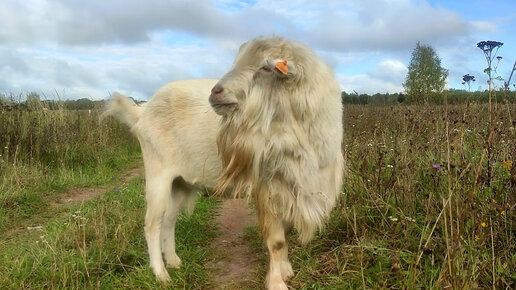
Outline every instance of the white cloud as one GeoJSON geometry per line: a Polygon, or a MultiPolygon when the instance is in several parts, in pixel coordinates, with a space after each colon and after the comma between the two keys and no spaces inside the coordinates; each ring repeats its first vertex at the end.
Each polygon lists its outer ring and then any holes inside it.
{"type": "Polygon", "coordinates": [[[433,5],[423,0],[352,0],[348,1],[332,0],[322,2],[306,0],[279,1],[273,0],[176,0],[172,1],[100,0],[2,0],[0,4],[0,91],[9,92],[45,91],[67,91],[66,97],[81,97],[104,98],[109,91],[120,90],[139,98],[150,97],[161,85],[174,80],[193,77],[206,77],[215,78],[227,71],[240,44],[244,41],[259,35],[277,34],[304,42],[315,49],[318,53],[335,71],[344,89],[371,93],[401,91],[410,52],[417,40],[432,45],[443,59],[443,64],[450,69],[451,84],[463,74],[483,70],[481,54],[474,51],[480,36],[500,33],[500,29],[514,22],[514,17],[469,20],[457,12],[433,5]]]}
{"type": "Polygon", "coordinates": [[[404,89],[402,85],[407,72],[407,68],[403,63],[398,60],[392,59],[386,59],[379,62],[373,70],[364,74],[349,76],[350,75],[337,74],[337,77],[341,84],[341,88],[348,93],[356,92],[360,94],[364,93],[368,94],[383,93],[395,93],[402,92],[404,89]]]}
{"type": "Polygon", "coordinates": [[[498,28],[496,24],[492,22],[484,21],[471,21],[470,23],[474,30],[481,32],[495,33],[498,32],[498,28]]]}
{"type": "Polygon", "coordinates": [[[2,6],[0,16],[4,23],[0,29],[0,42],[33,42],[56,41],[61,44],[74,45],[109,43],[138,43],[150,41],[150,34],[156,31],[182,31],[217,41],[222,40],[231,40],[240,42],[251,37],[276,33],[291,38],[303,40],[316,48],[331,50],[371,50],[408,48],[419,40],[434,43],[445,43],[454,38],[461,37],[475,30],[495,29],[494,24],[487,22],[468,22],[454,12],[438,7],[433,7],[423,1],[416,2],[403,0],[391,1],[380,0],[366,1],[327,1],[324,5],[313,1],[279,1],[266,0],[255,3],[222,0],[214,2],[206,0],[189,1],[185,0],[170,1],[150,0],[145,2],[133,0],[89,0],[20,1],[8,0],[2,6]],[[222,10],[223,7],[237,7],[237,9],[222,10]]]}
{"type": "Polygon", "coordinates": [[[387,59],[378,63],[378,64],[368,75],[373,78],[390,83],[395,84],[401,84],[404,80],[408,69],[401,61],[393,59],[387,59]]]}
{"type": "Polygon", "coordinates": [[[122,46],[111,46],[95,48],[83,48],[69,49],[64,52],[56,53],[48,49],[33,50],[29,49],[12,50],[7,53],[0,49],[0,75],[5,82],[1,92],[17,94],[33,91],[50,96],[54,95],[54,91],[66,92],[66,97],[71,98],[90,97],[94,99],[106,98],[109,92],[117,90],[141,99],[145,99],[151,96],[160,87],[170,81],[195,77],[216,76],[223,74],[230,66],[233,57],[226,52],[209,47],[189,46],[176,47],[172,48],[158,43],[151,43],[146,45],[128,47],[122,46]]]}

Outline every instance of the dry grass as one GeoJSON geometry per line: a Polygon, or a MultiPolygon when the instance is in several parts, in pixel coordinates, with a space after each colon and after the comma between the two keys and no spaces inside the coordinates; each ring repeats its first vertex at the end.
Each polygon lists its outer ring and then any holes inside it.
{"type": "MultiPolygon", "coordinates": [[[[516,168],[509,165],[516,159],[516,135],[514,120],[516,109],[514,104],[498,105],[495,110],[494,126],[489,128],[488,106],[472,104],[447,107],[434,105],[422,106],[345,106],[344,128],[345,134],[343,149],[348,164],[348,171],[339,205],[333,213],[329,224],[324,233],[307,246],[299,246],[293,238],[290,253],[296,275],[289,283],[297,289],[398,288],[418,289],[423,288],[448,288],[461,289],[492,288],[503,289],[516,287],[516,172],[516,168]],[[491,172],[489,177],[487,167],[487,146],[491,146],[492,154],[490,158],[491,172]]],[[[249,240],[260,239],[251,230],[249,240]]],[[[264,250],[259,243],[255,243],[255,250],[264,250]]]]}
{"type": "Polygon", "coordinates": [[[99,119],[99,110],[87,110],[79,111],[60,108],[49,111],[37,106],[34,110],[0,110],[0,170],[0,229],[6,230],[15,226],[21,218],[29,219],[35,213],[47,206],[46,197],[57,194],[72,186],[88,186],[109,182],[114,175],[140,156],[138,143],[125,127],[111,119],[101,123],[99,119]]]}
{"type": "MultiPolygon", "coordinates": [[[[298,289],[403,288],[503,289],[516,287],[516,131],[516,104],[494,104],[493,121],[490,126],[487,105],[470,104],[449,106],[345,106],[343,151],[346,157],[348,169],[339,206],[334,211],[326,230],[307,246],[297,245],[294,237],[290,243],[290,254],[296,275],[288,284],[298,289]]],[[[139,182],[121,197],[113,193],[62,213],[36,236],[16,236],[8,241],[2,241],[0,256],[6,266],[0,279],[4,286],[23,285],[27,287],[158,287],[148,269],[141,225],[143,210],[142,188],[139,182]]],[[[138,144],[120,124],[109,121],[103,125],[98,123],[97,112],[62,111],[0,112],[0,124],[0,144],[3,148],[0,167],[1,207],[2,228],[11,227],[22,218],[31,219],[45,205],[43,197],[66,187],[106,182],[116,169],[138,152],[138,144]]],[[[175,274],[177,287],[205,287],[210,283],[202,266],[210,254],[201,250],[213,236],[213,231],[203,232],[209,221],[214,203],[203,199],[201,203],[207,209],[192,218],[178,235],[182,244],[195,246],[183,248],[184,252],[194,251],[185,268],[175,274]],[[192,228],[200,230],[194,235],[189,234],[192,228]]],[[[264,257],[253,281],[249,281],[249,288],[261,288],[266,266],[266,252],[256,229],[250,229],[247,235],[259,257],[264,257]]]]}

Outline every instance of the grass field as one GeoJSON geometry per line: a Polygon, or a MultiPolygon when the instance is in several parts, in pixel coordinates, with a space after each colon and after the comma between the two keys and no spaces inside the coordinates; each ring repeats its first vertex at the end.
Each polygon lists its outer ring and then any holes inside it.
{"type": "Polygon", "coordinates": [[[74,186],[89,186],[107,183],[117,173],[123,170],[140,157],[138,143],[123,126],[112,120],[100,123],[98,111],[75,111],[61,109],[57,110],[43,110],[27,111],[23,110],[7,111],[0,111],[0,185],[0,231],[15,227],[22,219],[30,219],[33,214],[48,206],[52,196],[74,186]]]}
{"type": "Polygon", "coordinates": [[[445,106],[397,106],[393,107],[345,106],[345,135],[343,148],[348,164],[348,170],[340,202],[325,232],[306,248],[295,244],[291,252],[296,276],[289,282],[293,287],[305,289],[400,288],[416,289],[427,288],[446,288],[463,289],[490,288],[503,289],[516,287],[516,220],[515,216],[516,194],[516,168],[512,165],[516,156],[516,134],[515,128],[516,105],[498,105],[495,110],[493,127],[489,128],[489,115],[486,105],[472,105],[466,106],[453,106],[446,112],[445,106]],[[490,160],[491,174],[488,173],[488,154],[490,160]]]}
{"type": "MultiPolygon", "coordinates": [[[[296,289],[413,288],[516,288],[516,217],[516,133],[515,126],[516,106],[512,104],[496,104],[491,125],[486,105],[471,104],[452,106],[345,106],[343,150],[348,168],[342,194],[326,229],[304,247],[291,238],[289,251],[295,274],[288,284],[296,289]]],[[[48,112],[0,112],[0,133],[0,144],[3,148],[0,167],[0,230],[4,233],[0,238],[0,288],[160,288],[149,269],[143,229],[144,204],[142,178],[137,178],[124,185],[112,179],[140,160],[138,144],[123,126],[111,120],[100,124],[96,110],[91,113],[61,110],[48,112]],[[69,187],[99,185],[110,188],[106,194],[84,203],[52,208],[51,202],[69,187]]],[[[170,271],[173,281],[169,289],[201,289],[213,287],[204,264],[213,257],[208,246],[216,233],[212,218],[218,202],[208,197],[201,197],[193,216],[181,218],[177,229],[178,253],[184,263],[182,269],[170,271]]],[[[248,287],[252,289],[261,288],[266,269],[267,257],[258,229],[249,227],[246,237],[261,263],[248,287]]]]}

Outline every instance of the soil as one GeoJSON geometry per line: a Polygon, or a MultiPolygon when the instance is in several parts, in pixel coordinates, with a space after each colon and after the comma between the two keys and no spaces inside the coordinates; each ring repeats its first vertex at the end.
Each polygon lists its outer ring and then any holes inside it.
{"type": "Polygon", "coordinates": [[[256,215],[251,212],[244,199],[228,199],[223,202],[218,210],[215,220],[218,227],[218,235],[212,242],[211,247],[217,258],[207,267],[211,269],[211,279],[216,286],[212,289],[241,289],[241,285],[249,281],[253,276],[253,272],[257,264],[256,255],[250,251],[249,242],[244,239],[244,234],[245,228],[256,225],[257,222],[256,215]]]}
{"type": "MultiPolygon", "coordinates": [[[[109,189],[105,187],[85,187],[83,188],[73,188],[68,190],[61,195],[59,200],[50,202],[52,206],[57,206],[69,204],[78,202],[82,202],[90,200],[96,197],[105,193],[109,189]]],[[[125,183],[129,181],[133,178],[139,176],[143,176],[143,167],[138,167],[128,170],[121,178],[121,182],[125,183]]]]}

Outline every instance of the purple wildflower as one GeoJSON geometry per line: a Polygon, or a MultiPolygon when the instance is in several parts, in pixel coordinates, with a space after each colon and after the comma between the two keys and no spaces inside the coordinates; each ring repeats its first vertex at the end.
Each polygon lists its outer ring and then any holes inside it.
{"type": "Polygon", "coordinates": [[[433,169],[437,170],[441,169],[441,166],[438,162],[437,164],[433,164],[432,167],[433,169]]]}
{"type": "Polygon", "coordinates": [[[119,189],[115,189],[115,192],[118,193],[119,191],[119,189]]]}

